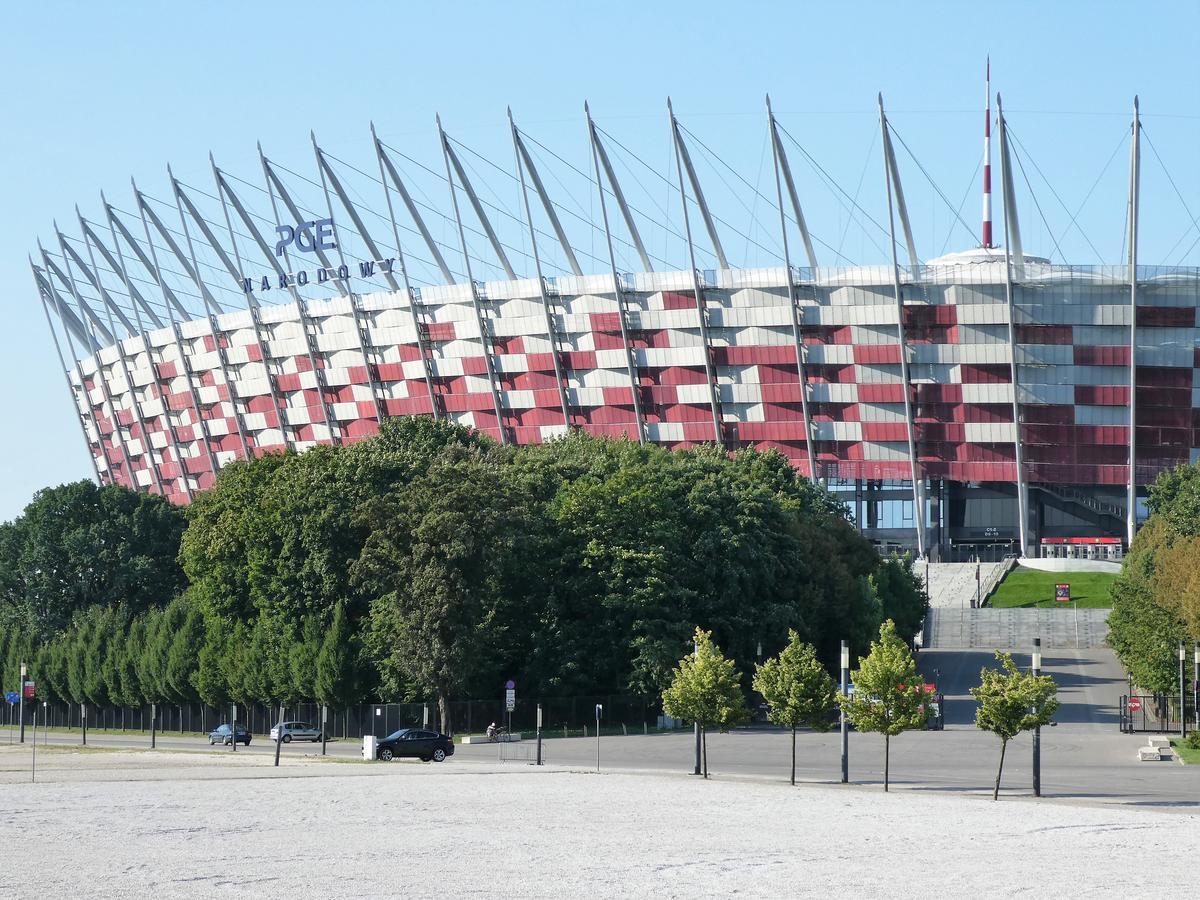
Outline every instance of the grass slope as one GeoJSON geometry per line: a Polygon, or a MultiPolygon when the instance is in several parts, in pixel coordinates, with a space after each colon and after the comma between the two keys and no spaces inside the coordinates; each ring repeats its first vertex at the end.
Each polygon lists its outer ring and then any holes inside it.
{"type": "Polygon", "coordinates": [[[1172,739],[1171,745],[1175,753],[1177,754],[1184,764],[1193,765],[1200,765],[1200,749],[1193,749],[1188,747],[1181,741],[1172,739]]]}
{"type": "Polygon", "coordinates": [[[1115,575],[1101,572],[1048,572],[1017,566],[1004,580],[993,594],[989,604],[996,608],[1049,608],[1057,606],[1069,608],[1069,604],[1057,604],[1054,599],[1055,585],[1061,582],[1070,583],[1072,600],[1081,608],[1107,608],[1111,606],[1109,594],[1115,575]]]}

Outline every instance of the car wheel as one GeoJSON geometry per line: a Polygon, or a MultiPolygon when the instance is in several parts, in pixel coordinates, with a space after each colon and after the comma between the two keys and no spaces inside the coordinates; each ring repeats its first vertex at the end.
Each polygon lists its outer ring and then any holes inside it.
{"type": "Polygon", "coordinates": [[[215,745],[215,740],[210,737],[210,747],[214,745],[215,745]]]}
{"type": "Polygon", "coordinates": [[[285,734],[282,739],[284,743],[290,743],[292,740],[292,736],[289,734],[285,734]]]}
{"type": "Polygon", "coordinates": [[[378,751],[378,757],[381,761],[388,762],[392,761],[394,757],[393,751],[387,747],[378,751]]]}
{"type": "Polygon", "coordinates": [[[446,754],[444,750],[440,748],[434,750],[432,758],[434,762],[440,763],[444,761],[446,757],[446,754]]]}
{"type": "Polygon", "coordinates": [[[227,746],[231,746],[232,744],[232,738],[228,738],[224,740],[224,745],[227,746]]]}

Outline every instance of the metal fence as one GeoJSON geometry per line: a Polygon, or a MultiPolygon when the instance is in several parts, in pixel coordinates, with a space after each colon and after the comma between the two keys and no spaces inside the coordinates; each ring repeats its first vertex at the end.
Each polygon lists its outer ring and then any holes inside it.
{"type": "Polygon", "coordinates": [[[1182,713],[1190,730],[1196,726],[1196,713],[1192,696],[1186,694],[1182,710],[1179,695],[1125,695],[1121,696],[1120,717],[1120,728],[1123,733],[1180,733],[1182,713]]]}
{"type": "MultiPolygon", "coordinates": [[[[331,738],[358,739],[367,734],[382,737],[404,727],[427,726],[455,733],[483,733],[492,721],[513,731],[533,731],[536,727],[538,703],[543,707],[543,729],[576,731],[595,723],[595,704],[604,704],[605,727],[654,728],[661,713],[661,700],[656,697],[599,695],[564,698],[518,699],[512,712],[506,709],[504,698],[449,702],[449,729],[439,722],[436,703],[361,704],[342,709],[327,708],[324,728],[331,738]]],[[[200,703],[136,707],[86,706],[87,728],[117,731],[150,731],[155,713],[159,733],[205,734],[230,720],[231,704],[215,707],[200,703]]],[[[78,704],[36,701],[39,726],[74,730],[80,728],[83,711],[78,704]]],[[[237,706],[237,721],[252,733],[265,735],[279,719],[279,707],[253,704],[237,706]]],[[[321,704],[299,703],[284,706],[284,721],[301,721],[319,725],[322,720],[321,704]]],[[[13,706],[2,717],[5,724],[17,724],[17,707],[13,706]]],[[[25,723],[32,723],[32,703],[25,703],[25,723]]]]}

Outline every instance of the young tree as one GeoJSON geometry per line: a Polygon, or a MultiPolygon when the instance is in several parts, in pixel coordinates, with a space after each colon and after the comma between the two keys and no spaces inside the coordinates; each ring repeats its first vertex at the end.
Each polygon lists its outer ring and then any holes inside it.
{"type": "Polygon", "coordinates": [[[795,785],[796,751],[796,731],[799,726],[804,725],[819,731],[828,731],[833,722],[831,714],[837,705],[835,684],[817,658],[815,649],[809,644],[802,642],[796,631],[789,629],[789,642],[778,656],[757,667],[752,684],[768,703],[768,716],[773,723],[791,729],[791,784],[795,785]]]}
{"type": "Polygon", "coordinates": [[[315,697],[319,702],[337,707],[345,707],[357,701],[360,695],[359,646],[346,615],[344,604],[339,603],[335,608],[332,622],[316,657],[315,677],[313,682],[315,697]]]}
{"type": "Polygon", "coordinates": [[[879,641],[872,643],[870,653],[859,661],[859,668],[850,675],[855,690],[847,697],[838,696],[838,701],[849,719],[860,731],[882,733],[885,740],[884,789],[889,790],[890,738],[904,731],[923,727],[927,714],[923,677],[918,674],[915,661],[907,645],[897,634],[894,623],[888,619],[880,628],[879,641]]]}
{"type": "Polygon", "coordinates": [[[1056,699],[1057,687],[1050,675],[1037,676],[1019,669],[1010,654],[997,650],[995,654],[1003,668],[1003,672],[986,667],[981,669],[981,686],[971,689],[971,693],[979,704],[976,714],[976,727],[996,734],[1001,739],[1001,751],[992,800],[997,801],[1007,742],[1022,732],[1049,724],[1060,703],[1056,699]]]}
{"type": "Polygon", "coordinates": [[[662,694],[664,710],[672,717],[695,722],[700,725],[702,738],[703,776],[708,778],[706,739],[706,726],[715,725],[723,732],[746,719],[747,713],[740,684],[740,675],[733,660],[727,659],[712,641],[711,633],[697,627],[694,634],[695,647],[694,652],[682,658],[674,672],[671,684],[662,694]]]}

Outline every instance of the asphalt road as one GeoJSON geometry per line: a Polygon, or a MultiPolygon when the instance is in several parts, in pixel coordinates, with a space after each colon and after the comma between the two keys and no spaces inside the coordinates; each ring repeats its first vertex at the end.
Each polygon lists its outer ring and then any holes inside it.
{"type": "MultiPolygon", "coordinates": [[[[1125,684],[1123,671],[1108,650],[1052,651],[1043,655],[1043,669],[1059,682],[1062,706],[1056,718],[1060,725],[1042,730],[1042,796],[1069,800],[1169,807],[1200,808],[1200,767],[1184,767],[1175,762],[1137,763],[1136,748],[1145,742],[1145,735],[1121,735],[1117,729],[1118,703],[1125,684]]],[[[974,728],[974,702],[968,693],[983,666],[994,664],[993,653],[980,650],[934,650],[921,653],[921,667],[929,681],[936,677],[945,697],[947,725],[945,731],[904,733],[891,741],[890,779],[894,786],[911,790],[990,793],[999,756],[999,740],[974,728]]],[[[742,729],[726,734],[707,735],[709,770],[715,776],[771,780],[788,778],[790,735],[772,730],[742,729]]],[[[599,745],[601,770],[692,772],[695,741],[690,732],[600,738],[599,745]]],[[[838,733],[800,733],[797,742],[797,779],[810,782],[840,781],[840,742],[838,733]]],[[[849,737],[849,778],[856,784],[882,784],[883,740],[877,735],[852,732],[849,737]]],[[[594,770],[597,760],[596,738],[545,739],[544,758],[551,765],[594,770]]],[[[1009,743],[1001,792],[1027,795],[1031,789],[1031,737],[1026,735],[1009,743]]],[[[522,746],[460,745],[446,767],[460,760],[499,765],[501,753],[532,752],[529,739],[522,746]]],[[[206,739],[161,734],[159,748],[230,754],[229,748],[210,748],[206,739]]],[[[90,747],[149,747],[149,737],[90,733],[90,747]]],[[[347,758],[360,756],[359,741],[335,741],[327,744],[330,755],[347,758]]],[[[284,756],[320,754],[320,744],[294,742],[283,746],[284,756]]],[[[260,738],[237,753],[273,754],[274,743],[260,738]]],[[[52,744],[79,744],[79,734],[56,733],[38,735],[52,744]]],[[[528,763],[513,760],[502,765],[517,767],[528,763]]],[[[1028,655],[1017,660],[1027,666],[1028,655]]]]}

